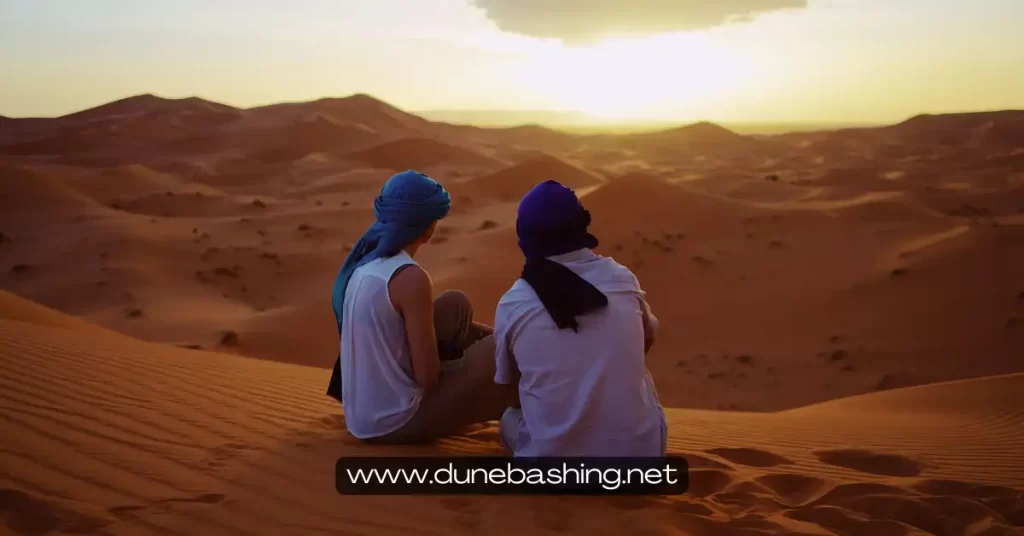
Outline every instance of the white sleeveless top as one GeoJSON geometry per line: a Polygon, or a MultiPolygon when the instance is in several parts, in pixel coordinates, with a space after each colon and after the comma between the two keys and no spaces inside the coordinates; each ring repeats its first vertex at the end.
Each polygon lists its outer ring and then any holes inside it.
{"type": "Polygon", "coordinates": [[[340,368],[342,375],[343,406],[347,428],[355,437],[363,439],[383,436],[398,429],[408,422],[418,409],[424,392],[415,381],[403,319],[394,308],[390,298],[388,284],[399,267],[417,263],[404,251],[392,257],[374,260],[356,269],[346,287],[340,346],[340,368]]]}

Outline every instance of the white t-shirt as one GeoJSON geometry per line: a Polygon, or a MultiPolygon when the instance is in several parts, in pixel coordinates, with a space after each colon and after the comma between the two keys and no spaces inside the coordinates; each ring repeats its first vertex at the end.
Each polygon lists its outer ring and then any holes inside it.
{"type": "Polygon", "coordinates": [[[422,388],[415,382],[403,319],[395,309],[390,298],[388,284],[399,267],[417,263],[404,251],[392,257],[374,260],[356,269],[346,287],[340,344],[340,368],[342,375],[342,400],[347,427],[354,436],[362,439],[383,436],[398,429],[409,421],[417,411],[423,395],[422,388]]]}
{"type": "MultiPolygon", "coordinates": [[[[559,330],[534,291],[523,279],[517,280],[499,302],[496,313],[496,383],[509,384],[514,381],[516,366],[522,375],[518,386],[522,410],[517,419],[502,419],[502,427],[517,427],[513,430],[502,429],[502,437],[511,438],[509,446],[516,456],[662,456],[666,449],[667,426],[654,384],[645,363],[642,307],[647,307],[643,293],[636,278],[629,269],[608,258],[585,249],[549,258],[569,268],[603,292],[609,299],[606,308],[577,318],[580,328],[559,330]]],[[[651,329],[657,329],[656,319],[651,315],[651,329]]]]}

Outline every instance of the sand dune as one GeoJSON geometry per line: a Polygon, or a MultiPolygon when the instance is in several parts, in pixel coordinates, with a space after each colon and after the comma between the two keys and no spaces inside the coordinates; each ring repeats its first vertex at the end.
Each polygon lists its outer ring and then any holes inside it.
{"type": "MultiPolygon", "coordinates": [[[[347,250],[372,221],[372,197],[395,167],[431,166],[456,200],[443,231],[421,257],[439,287],[469,290],[482,320],[490,322],[497,299],[518,275],[522,263],[514,234],[514,201],[536,182],[552,177],[580,190],[593,213],[602,251],[635,269],[667,329],[652,355],[652,367],[666,405],[717,409],[775,410],[900,385],[1021,371],[1011,358],[1024,350],[1015,295],[1021,288],[1020,221],[1024,200],[1011,158],[1021,150],[902,141],[886,128],[765,137],[746,137],[708,123],[646,134],[577,136],[535,127],[484,129],[431,123],[364,95],[243,110],[227,124],[202,129],[170,124],[168,131],[214,137],[217,143],[205,148],[142,147],[100,135],[64,165],[8,152],[2,163],[8,171],[0,229],[10,239],[0,252],[2,287],[152,342],[219,348],[224,332],[238,333],[239,342],[222,350],[306,365],[329,366],[336,340],[325,295],[347,250]],[[595,171],[621,168],[627,160],[643,164],[638,174],[619,169],[610,183],[595,171]],[[351,162],[351,145],[367,144],[372,163],[351,162]],[[498,159],[527,159],[492,174],[478,166],[500,166],[498,159]],[[667,163],[647,165],[644,150],[662,151],[667,163]],[[897,159],[883,155],[895,145],[912,157],[897,159]],[[252,156],[280,149],[269,161],[252,156]],[[736,361],[749,355],[754,367],[736,361]]],[[[89,122],[114,128],[144,116],[172,122],[192,110],[235,113],[204,102],[143,96],[89,112],[89,122]]],[[[57,118],[4,132],[2,139],[78,136],[82,119],[57,118]]],[[[926,119],[968,126],[1000,123],[1002,114],[926,119]]]]}
{"type": "Polygon", "coordinates": [[[434,132],[441,139],[459,140],[463,143],[486,147],[500,154],[503,160],[517,162],[545,154],[563,156],[578,149],[582,143],[586,144],[594,141],[592,137],[580,136],[537,125],[528,125],[505,128],[485,128],[461,125],[448,125],[441,123],[434,123],[434,132]]]}
{"type": "Polygon", "coordinates": [[[432,129],[432,123],[421,118],[398,109],[368,95],[359,94],[343,98],[325,98],[310,102],[277,104],[249,109],[250,125],[242,125],[251,128],[252,124],[272,124],[278,121],[292,122],[297,118],[304,118],[313,115],[322,115],[348,124],[361,125],[383,135],[407,135],[411,133],[426,133],[432,129]]]}
{"type": "Polygon", "coordinates": [[[60,118],[0,120],[0,385],[5,395],[1,416],[14,431],[0,438],[0,504],[7,530],[16,533],[416,533],[775,534],[1013,534],[1024,526],[1020,388],[1024,378],[1024,185],[1020,112],[918,117],[890,127],[747,137],[708,123],[637,135],[573,135],[535,126],[489,129],[430,122],[365,95],[240,110],[199,99],[167,99],[145,94],[60,118]],[[372,201],[388,175],[410,166],[439,178],[453,194],[453,209],[418,258],[439,290],[459,288],[471,295],[479,321],[492,322],[495,305],[523,268],[515,233],[515,201],[533,185],[550,177],[577,189],[593,216],[599,251],[634,269],[664,327],[648,361],[662,401],[669,409],[671,451],[686,454],[695,468],[692,494],[677,499],[607,500],[516,498],[340,498],[332,491],[331,466],[338,455],[375,453],[478,454],[499,452],[493,426],[420,449],[371,449],[345,436],[338,408],[321,395],[338,344],[328,291],[347,252],[373,219],[372,201]]]}
{"type": "Polygon", "coordinates": [[[997,111],[992,112],[969,114],[920,115],[886,129],[889,134],[901,140],[912,140],[912,143],[924,143],[945,146],[956,146],[972,148],[1017,148],[1024,134],[1024,112],[1016,111],[997,111]]]}
{"type": "Polygon", "coordinates": [[[86,131],[69,134],[54,135],[8,145],[4,149],[5,153],[17,155],[55,155],[76,156],[80,154],[98,150],[110,144],[111,140],[105,137],[99,132],[86,131]]]}
{"type": "Polygon", "coordinates": [[[635,270],[660,318],[676,328],[665,333],[652,355],[652,369],[669,404],[712,408],[779,409],[812,402],[818,388],[834,393],[852,394],[886,387],[1020,370],[1013,363],[1022,343],[1016,330],[1006,331],[1005,324],[1015,317],[1011,288],[1021,285],[1015,273],[1024,270],[1020,256],[994,244],[1015,240],[1019,229],[978,227],[960,231],[963,222],[916,212],[900,204],[864,203],[797,211],[706,194],[689,187],[636,178],[610,184],[584,198],[595,219],[595,233],[602,241],[600,252],[614,256],[635,270]],[[986,266],[984,282],[970,274],[980,266],[986,266]],[[797,389],[797,381],[810,375],[817,379],[797,389]],[[944,288],[942,295],[925,295],[926,289],[944,288]],[[773,404],[766,407],[764,393],[771,393],[773,404]],[[965,371],[970,367],[985,368],[976,374],[965,371]]]}
{"type": "Polygon", "coordinates": [[[698,163],[706,166],[711,159],[721,156],[726,156],[734,162],[756,159],[758,155],[775,144],[771,142],[739,134],[712,123],[703,122],[676,128],[653,132],[610,137],[607,144],[613,147],[625,147],[633,151],[642,159],[652,164],[675,163],[698,163]]]}
{"type": "Polygon", "coordinates": [[[710,122],[700,122],[695,124],[647,133],[634,134],[625,136],[626,140],[642,144],[664,145],[669,144],[689,144],[706,146],[711,145],[743,144],[748,145],[752,138],[734,132],[710,122]]]}
{"type": "Polygon", "coordinates": [[[102,150],[113,145],[130,146],[149,152],[166,145],[176,150],[189,148],[188,138],[198,136],[200,141],[192,141],[192,147],[202,149],[214,142],[211,137],[203,135],[200,131],[222,126],[242,117],[242,110],[196,98],[166,99],[149,94],[125,99],[54,119],[37,120],[36,128],[24,128],[25,140],[11,145],[4,149],[10,153],[28,155],[82,155],[102,150]],[[55,133],[36,134],[45,125],[51,125],[55,133]]]}
{"type": "Polygon", "coordinates": [[[113,196],[135,196],[170,192],[175,195],[200,193],[204,195],[224,194],[203,183],[187,182],[174,174],[162,173],[142,165],[135,164],[106,169],[90,170],[86,173],[76,175],[73,169],[50,169],[51,174],[58,177],[70,186],[97,200],[101,200],[113,196]]]}
{"type": "Polygon", "coordinates": [[[0,172],[5,177],[0,183],[0,198],[5,200],[4,209],[9,217],[16,218],[20,215],[36,218],[41,211],[53,211],[69,213],[80,210],[96,210],[100,205],[85,195],[69,187],[45,171],[32,166],[6,165],[0,164],[0,172]]]}
{"type": "Polygon", "coordinates": [[[450,166],[464,168],[489,170],[500,167],[501,162],[464,147],[447,144],[436,140],[421,138],[404,138],[349,155],[349,158],[363,162],[376,168],[396,170],[417,169],[427,171],[437,166],[450,166]]]}
{"type": "Polygon", "coordinates": [[[470,534],[485,528],[494,533],[851,534],[1013,534],[1024,526],[1023,414],[1018,399],[1024,376],[1017,374],[867,395],[777,414],[757,414],[670,410],[670,452],[687,456],[692,467],[690,494],[672,498],[603,499],[520,497],[340,497],[333,491],[332,464],[339,455],[394,454],[490,455],[498,451],[494,427],[483,427],[428,447],[373,449],[346,436],[336,407],[319,394],[328,371],[155,345],[103,332],[8,295],[0,303],[0,359],[4,421],[19,433],[0,438],[4,471],[0,477],[7,530],[25,534],[55,533],[314,533],[318,532],[470,534]]]}
{"type": "Polygon", "coordinates": [[[59,328],[73,330],[82,335],[92,334],[104,337],[124,337],[118,333],[69,315],[63,314],[57,311],[19,297],[6,291],[0,291],[0,318],[40,326],[59,328]]]}
{"type": "Polygon", "coordinates": [[[329,116],[318,114],[310,117],[306,117],[268,132],[265,141],[258,144],[258,148],[252,153],[251,157],[263,163],[268,164],[297,160],[312,153],[321,152],[339,153],[361,147],[378,139],[378,134],[370,128],[360,124],[342,123],[329,116]]]}
{"type": "Polygon", "coordinates": [[[518,164],[509,168],[487,175],[473,178],[467,185],[478,195],[505,202],[518,200],[536,184],[548,179],[554,179],[571,188],[584,189],[600,185],[604,179],[550,155],[544,155],[518,164]]]}
{"type": "Polygon", "coordinates": [[[194,97],[178,99],[168,99],[149,94],[145,94],[121,99],[92,108],[63,116],[62,119],[69,119],[82,122],[160,113],[185,114],[199,114],[203,113],[220,114],[234,114],[238,112],[236,108],[194,97]]]}

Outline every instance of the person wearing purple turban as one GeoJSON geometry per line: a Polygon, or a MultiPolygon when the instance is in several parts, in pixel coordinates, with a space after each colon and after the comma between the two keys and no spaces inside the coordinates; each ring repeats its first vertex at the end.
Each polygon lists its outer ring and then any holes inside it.
{"type": "Polygon", "coordinates": [[[495,316],[496,369],[495,382],[516,387],[520,404],[505,411],[500,421],[500,438],[515,457],[574,456],[613,457],[655,457],[665,455],[668,426],[645,361],[659,326],[632,271],[610,258],[593,253],[599,240],[588,230],[592,217],[572,190],[554,181],[546,181],[533,188],[520,202],[517,218],[518,243],[525,259],[522,275],[501,298],[495,316]]]}

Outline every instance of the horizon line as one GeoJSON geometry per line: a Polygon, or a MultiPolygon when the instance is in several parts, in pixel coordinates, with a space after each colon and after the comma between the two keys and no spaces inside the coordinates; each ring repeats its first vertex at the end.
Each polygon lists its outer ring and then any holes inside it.
{"type": "Polygon", "coordinates": [[[286,99],[247,106],[240,106],[194,94],[172,97],[153,92],[145,92],[115,98],[90,106],[59,114],[45,115],[19,116],[0,114],[1,118],[18,120],[47,119],[58,119],[118,102],[143,97],[150,97],[170,101],[196,99],[241,110],[251,110],[275,105],[308,104],[326,100],[345,100],[360,97],[369,98],[401,111],[432,122],[447,122],[428,119],[420,114],[459,113],[527,113],[576,115],[587,119],[587,122],[568,124],[528,122],[524,123],[504,123],[500,125],[478,125],[471,123],[462,123],[469,126],[494,127],[506,127],[529,126],[598,128],[603,127],[638,127],[646,125],[687,125],[706,123],[756,126],[783,125],[823,125],[861,127],[897,124],[918,117],[929,116],[1014,112],[1024,112],[1024,108],[989,109],[985,108],[953,111],[925,111],[904,115],[890,120],[862,121],[830,119],[810,120],[726,120],[706,118],[668,119],[644,118],[621,118],[609,119],[592,116],[581,110],[532,108],[528,109],[445,108],[417,109],[403,107],[365,92],[355,92],[341,96],[327,95],[301,100],[286,99]]]}

